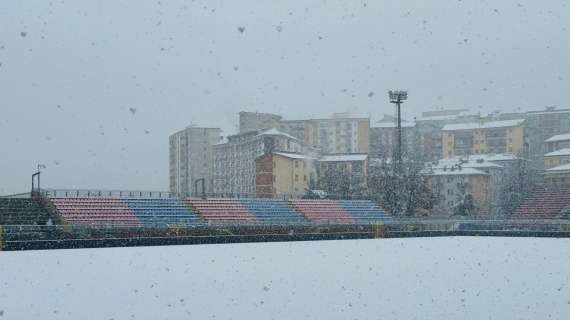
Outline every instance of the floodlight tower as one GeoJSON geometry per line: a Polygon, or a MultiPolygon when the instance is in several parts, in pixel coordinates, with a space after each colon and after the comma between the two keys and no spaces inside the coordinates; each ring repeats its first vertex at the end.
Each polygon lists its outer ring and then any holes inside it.
{"type": "Polygon", "coordinates": [[[396,156],[395,158],[398,163],[401,163],[402,159],[402,143],[401,110],[401,105],[407,98],[407,91],[403,90],[390,90],[389,95],[390,103],[396,104],[397,112],[397,143],[396,156]]]}

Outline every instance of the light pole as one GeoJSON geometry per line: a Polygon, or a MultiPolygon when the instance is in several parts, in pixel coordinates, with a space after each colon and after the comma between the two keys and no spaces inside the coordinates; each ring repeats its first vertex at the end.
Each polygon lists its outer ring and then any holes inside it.
{"type": "Polygon", "coordinates": [[[35,188],[34,185],[34,178],[38,177],[37,178],[37,188],[38,192],[41,192],[40,187],[40,179],[41,169],[45,169],[46,167],[45,165],[41,164],[37,164],[37,172],[32,175],[32,194],[35,188]]]}
{"type": "Polygon", "coordinates": [[[401,105],[407,98],[407,91],[403,90],[393,90],[395,91],[389,90],[389,95],[390,103],[396,104],[397,112],[397,141],[396,156],[395,158],[399,166],[402,160],[402,139],[401,116],[401,105]]]}

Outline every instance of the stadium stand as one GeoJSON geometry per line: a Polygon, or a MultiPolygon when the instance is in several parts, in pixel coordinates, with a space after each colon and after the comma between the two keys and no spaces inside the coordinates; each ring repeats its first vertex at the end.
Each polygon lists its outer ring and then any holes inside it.
{"type": "Polygon", "coordinates": [[[570,189],[566,188],[554,189],[550,189],[540,188],[532,192],[530,196],[523,200],[523,202],[516,208],[511,217],[513,219],[548,219],[557,218],[563,213],[564,209],[570,206],[570,189]]]}
{"type": "Polygon", "coordinates": [[[367,200],[338,200],[339,205],[347,211],[357,223],[371,223],[386,222],[391,220],[391,217],[385,212],[378,207],[374,202],[367,200]]]}
{"type": "Polygon", "coordinates": [[[326,224],[376,223],[390,221],[390,216],[372,202],[365,200],[291,200],[245,198],[240,199],[214,198],[207,199],[191,198],[184,199],[174,198],[137,198],[103,197],[96,196],[92,197],[52,197],[43,208],[30,199],[0,199],[1,224],[11,223],[16,225],[35,224],[45,224],[51,215],[54,224],[60,223],[72,225],[166,227],[182,227],[213,224],[258,224],[273,225],[326,224]],[[20,213],[13,211],[17,209],[20,213]]]}
{"type": "Polygon", "coordinates": [[[129,226],[140,226],[141,222],[137,218],[133,210],[129,208],[127,204],[120,199],[116,198],[51,198],[52,202],[62,217],[65,223],[69,224],[90,225],[106,225],[129,226]]]}
{"type": "Polygon", "coordinates": [[[190,208],[204,219],[204,221],[210,224],[228,224],[251,223],[256,223],[255,216],[251,214],[245,206],[237,199],[201,199],[187,198],[186,203],[190,208]]]}
{"type": "Polygon", "coordinates": [[[134,213],[138,219],[144,226],[153,227],[162,227],[179,226],[183,227],[201,224],[200,217],[188,210],[188,209],[181,200],[173,198],[155,199],[127,198],[129,199],[121,199],[134,213]]]}
{"type": "Polygon", "coordinates": [[[266,224],[298,224],[307,222],[304,218],[289,206],[287,201],[283,200],[265,199],[241,199],[240,201],[247,209],[252,214],[253,214],[258,222],[266,224]]]}
{"type": "Polygon", "coordinates": [[[45,210],[34,200],[30,198],[0,198],[0,225],[45,225],[51,218],[50,214],[45,210]]]}
{"type": "Polygon", "coordinates": [[[351,215],[335,200],[297,200],[290,200],[291,206],[309,220],[318,223],[332,223],[349,224],[355,222],[351,215]]]}

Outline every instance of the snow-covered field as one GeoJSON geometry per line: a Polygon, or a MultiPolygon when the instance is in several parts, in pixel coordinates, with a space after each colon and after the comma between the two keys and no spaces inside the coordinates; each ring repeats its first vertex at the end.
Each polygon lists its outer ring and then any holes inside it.
{"type": "Polygon", "coordinates": [[[0,252],[0,319],[261,319],[566,319],[570,319],[570,239],[498,238],[464,238],[436,238],[306,242],[92,249],[14,252],[0,252]]]}

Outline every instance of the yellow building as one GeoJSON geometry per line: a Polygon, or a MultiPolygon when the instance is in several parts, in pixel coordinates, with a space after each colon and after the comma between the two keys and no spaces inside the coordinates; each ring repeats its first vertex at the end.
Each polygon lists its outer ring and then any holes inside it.
{"type": "Polygon", "coordinates": [[[273,152],[273,153],[264,155],[256,159],[256,193],[258,197],[271,197],[284,194],[304,194],[309,188],[312,182],[315,182],[316,178],[315,158],[305,155],[297,153],[273,152]]]}
{"type": "Polygon", "coordinates": [[[490,154],[509,153],[518,154],[524,152],[524,119],[518,119],[514,120],[508,120],[472,123],[454,124],[445,125],[442,129],[443,158],[449,158],[455,156],[461,156],[477,154],[490,154]]]}
{"type": "Polygon", "coordinates": [[[564,149],[563,149],[551,152],[544,155],[544,163],[545,169],[548,169],[570,163],[570,148],[566,148],[564,149]]]}
{"type": "Polygon", "coordinates": [[[564,164],[562,165],[547,169],[544,173],[544,177],[545,183],[552,185],[570,185],[570,164],[564,164]]]}

